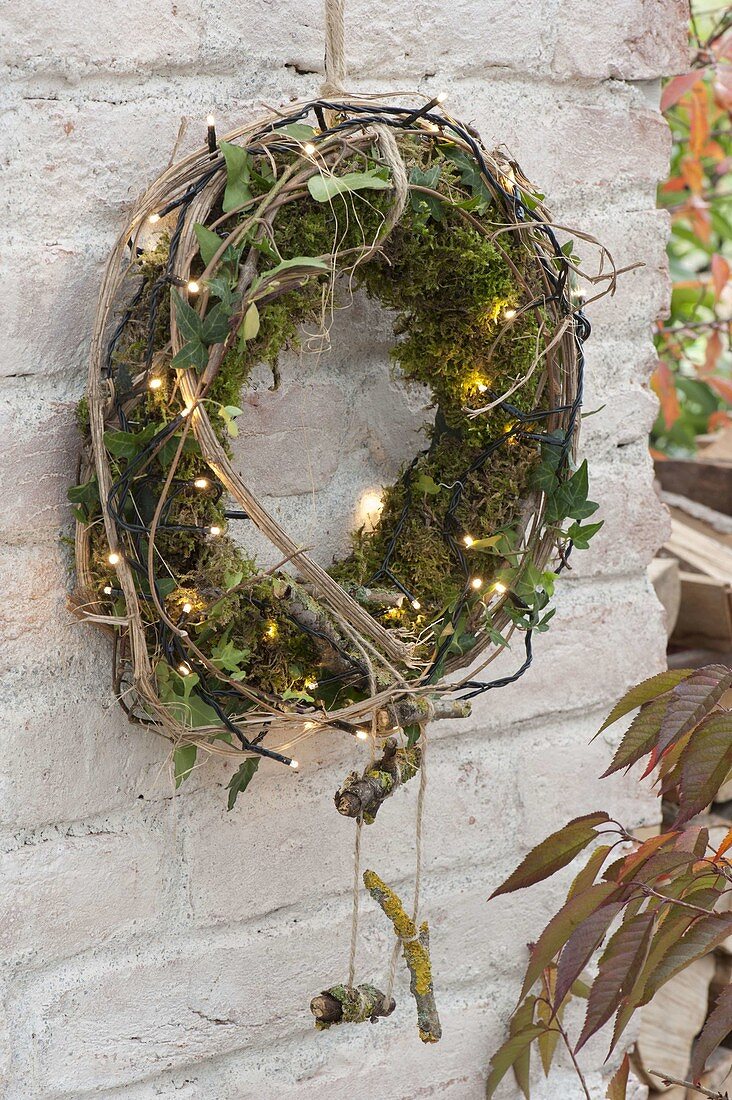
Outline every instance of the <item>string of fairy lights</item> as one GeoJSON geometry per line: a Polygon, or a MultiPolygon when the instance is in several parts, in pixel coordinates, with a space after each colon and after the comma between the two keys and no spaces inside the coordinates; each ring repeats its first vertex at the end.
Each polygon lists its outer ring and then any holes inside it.
{"type": "MultiPolygon", "coordinates": [[[[571,403],[525,413],[481,382],[479,390],[511,418],[511,427],[492,440],[454,482],[441,535],[465,578],[464,591],[451,611],[451,626],[457,624],[467,604],[484,586],[484,580],[471,571],[469,552],[475,539],[461,528],[456,516],[468,477],[483,466],[498,449],[520,440],[560,448],[560,468],[566,467],[582,404],[584,364],[583,345],[591,331],[580,302],[574,300],[568,285],[569,268],[552,227],[527,209],[519,185],[492,171],[472,131],[436,110],[445,98],[440,94],[418,109],[398,106],[313,100],[255,132],[246,145],[251,156],[263,151],[257,144],[264,137],[314,115],[319,129],[304,146],[283,133],[282,144],[268,141],[267,151],[315,156],[318,143],[337,134],[378,125],[404,131],[414,127],[446,137],[453,135],[469,148],[483,178],[498,202],[511,210],[517,224],[529,221],[548,241],[548,255],[534,244],[534,250],[550,292],[517,310],[507,308],[503,318],[509,322],[517,313],[554,303],[564,317],[571,317],[577,364],[577,386],[571,403]],[[541,422],[553,418],[563,420],[562,433],[542,433],[541,422]]],[[[114,352],[141,303],[145,282],[135,291],[108,340],[102,376],[114,380],[114,417],[124,432],[132,427],[125,407],[147,387],[154,392],[164,384],[155,370],[155,341],[160,311],[168,287],[185,287],[191,295],[200,291],[197,281],[176,275],[179,246],[189,207],[212,179],[227,168],[218,146],[214,117],[207,117],[207,146],[210,158],[186,190],[146,217],[151,226],[176,211],[165,268],[150,289],[143,377],[135,384],[121,379],[114,352]]],[[[145,543],[151,536],[151,525],[145,522],[134,502],[141,486],[153,493],[167,479],[145,473],[150,464],[183,425],[191,410],[187,405],[130,459],[109,490],[105,506],[118,531],[125,532],[124,551],[114,550],[107,557],[111,567],[119,564],[122,554],[142,586],[153,585],[159,602],[163,600],[159,577],[149,575],[145,543]],[[130,520],[128,505],[135,505],[137,519],[130,520]]],[[[262,744],[270,725],[265,719],[258,734],[248,737],[224,709],[233,701],[242,702],[242,695],[222,682],[213,688],[203,675],[193,690],[245,750],[297,768],[297,761],[262,744]]],[[[174,504],[192,490],[207,494],[213,503],[219,503],[224,488],[210,477],[172,478],[155,527],[156,533],[181,532],[212,540],[222,534],[221,526],[169,523],[174,504]]],[[[412,592],[390,568],[413,502],[412,481],[414,471],[426,448],[403,472],[404,505],[392,529],[382,562],[367,584],[388,583],[419,611],[419,593],[412,592]]],[[[184,647],[185,623],[194,608],[186,601],[176,633],[157,615],[153,625],[163,658],[185,678],[197,669],[196,663],[184,647]]],[[[348,669],[311,683],[313,690],[339,680],[345,685],[365,679],[364,664],[315,627],[287,615],[294,627],[336,649],[348,669]]],[[[516,673],[491,680],[466,680],[457,695],[466,700],[519,680],[532,663],[532,628],[525,630],[525,658],[516,673]]],[[[449,637],[439,644],[421,683],[439,682],[442,663],[451,642],[449,637]]],[[[491,587],[496,596],[510,599],[517,608],[527,608],[518,595],[497,580],[491,587]]],[[[370,735],[360,725],[334,718],[326,721],[364,740],[370,735]]],[[[572,544],[568,541],[562,550],[556,572],[565,569],[572,544]]],[[[248,520],[244,511],[222,509],[227,520],[248,520]]],[[[109,584],[102,590],[109,597],[122,596],[121,590],[109,584]]],[[[115,669],[115,679],[124,682],[125,670],[115,669]]],[[[137,720],[151,722],[147,715],[135,713],[137,720]]],[[[440,438],[436,429],[430,447],[440,438]]]]}

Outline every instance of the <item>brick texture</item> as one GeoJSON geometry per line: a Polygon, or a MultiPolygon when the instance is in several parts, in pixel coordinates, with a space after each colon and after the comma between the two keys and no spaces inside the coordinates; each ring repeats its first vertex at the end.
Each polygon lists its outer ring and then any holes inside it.
{"type": "MultiPolygon", "coordinates": [[[[314,1034],[306,1002],[319,989],[346,976],[353,828],[332,810],[332,793],[346,771],[363,763],[361,746],[336,734],[303,745],[299,776],[265,764],[233,814],[225,810],[226,767],[210,761],[176,794],[172,786],[168,743],[129,725],[110,697],[108,642],[79,627],[67,611],[70,518],[64,494],[77,462],[73,406],[83,391],[89,335],[104,262],[134,196],[167,165],[182,115],[190,119],[183,150],[200,143],[206,112],[216,110],[221,133],[272,104],[315,92],[323,62],[320,0],[294,3],[169,0],[95,5],[88,0],[30,1],[4,13],[0,215],[7,233],[0,256],[6,334],[0,355],[0,651],[3,766],[0,772],[0,1071],[7,1099],[335,1100],[350,1091],[405,1100],[429,1096],[473,1100],[482,1097],[488,1054],[503,1035],[528,940],[536,937],[558,899],[558,884],[544,884],[529,899],[485,902],[491,888],[539,838],[571,816],[603,805],[630,823],[649,823],[655,808],[630,779],[597,782],[619,736],[614,730],[586,744],[619,693],[663,666],[665,641],[662,614],[644,573],[667,528],[644,443],[656,406],[647,384],[653,362],[650,325],[666,304],[665,217],[654,210],[656,181],[665,171],[670,139],[657,109],[658,79],[687,65],[685,0],[612,0],[587,11],[568,1],[416,0],[379,6],[351,0],[347,9],[350,86],[367,92],[401,86],[448,93],[451,111],[475,124],[489,142],[504,142],[544,191],[560,223],[575,224],[604,240],[620,264],[643,263],[591,312],[584,447],[606,528],[558,587],[554,629],[537,640],[534,667],[520,683],[482,698],[470,720],[434,725],[429,744],[424,887],[445,1036],[436,1050],[417,1042],[405,980],[397,982],[398,1013],[376,1026],[314,1034]]],[[[362,492],[383,482],[412,453],[425,402],[389,375],[389,320],[359,298],[335,320],[333,354],[285,358],[282,391],[273,395],[263,372],[246,396],[237,458],[280,519],[324,560],[344,547],[362,492]]],[[[364,834],[364,859],[410,892],[413,883],[415,790],[405,789],[364,834]]],[[[384,975],[390,944],[382,916],[364,901],[358,965],[362,981],[384,975]]],[[[577,1089],[561,1056],[555,1074],[536,1085],[538,1100],[563,1100],[577,1089]]],[[[592,1096],[605,1095],[604,1050],[592,1044],[584,1055],[592,1096]]],[[[522,655],[511,651],[494,665],[496,676],[515,670],[522,655]]]]}

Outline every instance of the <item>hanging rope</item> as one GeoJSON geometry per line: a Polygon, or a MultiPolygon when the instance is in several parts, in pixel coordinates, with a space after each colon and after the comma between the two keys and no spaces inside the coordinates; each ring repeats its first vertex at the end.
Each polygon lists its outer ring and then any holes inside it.
{"type": "Polygon", "coordinates": [[[334,95],[339,95],[343,92],[346,73],[345,46],[345,0],[325,0],[325,55],[324,59],[325,75],[320,94],[325,98],[334,95]]]}

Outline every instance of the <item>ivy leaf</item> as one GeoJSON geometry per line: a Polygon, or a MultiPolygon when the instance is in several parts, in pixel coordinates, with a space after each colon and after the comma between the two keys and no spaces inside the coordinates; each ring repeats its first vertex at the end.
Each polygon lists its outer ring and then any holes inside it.
{"type": "MultiPolygon", "coordinates": [[[[441,200],[435,196],[423,194],[410,189],[410,204],[413,210],[419,214],[425,214],[427,218],[431,217],[438,223],[442,222],[444,214],[441,200]]],[[[411,171],[409,179],[410,184],[436,190],[440,175],[440,168],[439,163],[424,171],[415,166],[411,171]]]]}
{"type": "Polygon", "coordinates": [[[174,300],[177,326],[183,341],[202,341],[203,323],[202,319],[181,294],[175,293],[174,300]]]}
{"type": "Polygon", "coordinates": [[[695,669],[683,669],[681,670],[668,670],[647,679],[634,687],[617,703],[600,728],[596,736],[627,714],[643,705],[667,693],[679,683],[693,674],[695,669]]]}
{"type": "Polygon", "coordinates": [[[587,461],[585,459],[568,480],[560,484],[553,493],[548,494],[547,507],[547,519],[549,523],[557,523],[566,518],[581,520],[593,514],[598,508],[597,504],[588,500],[589,480],[587,461]]]}
{"type": "Polygon", "coordinates": [[[679,788],[679,812],[674,823],[675,828],[683,824],[709,804],[725,780],[732,766],[732,713],[717,713],[711,715],[696,728],[681,757],[681,778],[679,788]]]}
{"type": "Polygon", "coordinates": [[[223,342],[229,334],[229,311],[224,302],[218,302],[207,314],[204,320],[201,332],[201,338],[204,344],[211,345],[223,342]]]}
{"type": "Polygon", "coordinates": [[[517,869],[491,895],[489,900],[499,895],[528,887],[550,876],[565,866],[596,837],[595,827],[610,820],[605,812],[600,811],[574,819],[561,829],[552,834],[529,852],[517,869]]]}
{"type": "Polygon", "coordinates": [[[617,1070],[609,1083],[606,1095],[607,1100],[626,1100],[630,1064],[629,1060],[629,1056],[626,1051],[617,1070]]]}
{"type": "Polygon", "coordinates": [[[199,339],[195,339],[186,343],[174,357],[171,364],[176,369],[194,369],[202,370],[206,367],[208,360],[208,351],[205,344],[199,339]]]}
{"type": "Polygon", "coordinates": [[[316,201],[322,203],[331,201],[335,196],[348,192],[353,192],[365,189],[378,190],[388,189],[392,186],[390,180],[384,177],[382,168],[375,168],[360,172],[354,172],[341,175],[314,175],[308,181],[308,189],[312,198],[316,201]]]}
{"type": "Polygon", "coordinates": [[[526,1030],[510,1036],[493,1056],[490,1063],[490,1070],[486,1084],[485,1100],[491,1100],[498,1086],[508,1071],[526,1048],[541,1035],[544,1029],[540,1026],[533,1026],[526,1030]]]}
{"type": "Polygon", "coordinates": [[[239,331],[240,347],[243,342],[254,339],[258,334],[260,327],[260,316],[256,303],[252,302],[249,306],[242,321],[239,331]]]}
{"type": "Polygon", "coordinates": [[[469,549],[478,551],[489,550],[495,550],[498,544],[502,540],[503,535],[499,533],[497,535],[476,539],[471,542],[469,549]]]}
{"type": "Polygon", "coordinates": [[[590,992],[584,1025],[575,1050],[579,1050],[587,1041],[610,1017],[618,1007],[624,993],[629,993],[638,971],[644,965],[648,952],[656,919],[656,912],[645,912],[624,922],[611,938],[600,960],[598,972],[590,992]]]}
{"type": "Polygon", "coordinates": [[[104,443],[107,450],[116,457],[123,458],[129,461],[142,451],[155,435],[156,427],[155,423],[150,423],[141,432],[131,432],[110,429],[104,432],[104,443]]]}
{"type": "Polygon", "coordinates": [[[98,482],[95,474],[88,482],[70,487],[67,491],[67,497],[70,502],[81,506],[73,511],[82,524],[91,518],[100,505],[98,482]]]}
{"type": "Polygon", "coordinates": [[[417,492],[429,495],[437,495],[440,491],[440,487],[429,474],[421,473],[414,482],[414,486],[417,492]]]}
{"type": "Polygon", "coordinates": [[[232,438],[238,437],[238,427],[235,422],[235,418],[242,413],[242,409],[236,406],[221,406],[218,411],[224,421],[228,435],[232,438]]]}
{"type": "Polygon", "coordinates": [[[182,782],[189,777],[194,767],[196,761],[197,751],[196,745],[188,744],[178,746],[173,753],[175,788],[179,788],[182,782]]]}
{"type": "Polygon", "coordinates": [[[238,796],[246,790],[258,768],[260,760],[258,756],[245,759],[231,778],[227,788],[229,792],[227,807],[229,811],[233,809],[238,796]]]}
{"type": "Polygon", "coordinates": [[[193,228],[198,241],[200,255],[205,267],[209,265],[223,243],[222,238],[216,233],[200,223],[196,223],[193,228]]]}
{"type": "Polygon", "coordinates": [[[460,172],[462,182],[469,188],[478,203],[475,208],[477,212],[484,212],[492,202],[492,196],[482,176],[477,161],[467,153],[453,145],[440,146],[440,152],[457,166],[460,172]]]}
{"type": "Polygon", "coordinates": [[[252,159],[247,151],[240,146],[224,141],[220,141],[219,146],[225,159],[227,172],[227,182],[223,200],[223,211],[227,213],[243,205],[252,198],[249,183],[252,159]]]}
{"type": "Polygon", "coordinates": [[[278,134],[285,134],[300,141],[309,141],[315,135],[315,131],[313,127],[305,123],[298,122],[275,128],[278,134]]]}
{"type": "Polygon", "coordinates": [[[303,268],[308,270],[321,271],[328,271],[329,267],[325,262],[315,257],[297,256],[292,258],[282,261],[272,268],[263,273],[263,277],[269,281],[273,277],[275,277],[281,273],[294,268],[303,268]]]}
{"type": "Polygon", "coordinates": [[[589,540],[604,526],[604,520],[593,524],[588,524],[582,525],[577,522],[572,523],[565,533],[567,537],[571,539],[575,548],[579,550],[589,549],[589,540]]]}

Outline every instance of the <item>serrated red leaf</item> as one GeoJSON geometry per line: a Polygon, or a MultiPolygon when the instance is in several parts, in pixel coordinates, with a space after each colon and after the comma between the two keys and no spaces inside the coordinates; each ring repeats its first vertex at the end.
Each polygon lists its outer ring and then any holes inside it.
{"type": "Polygon", "coordinates": [[[711,265],[712,281],[716,298],[719,299],[729,280],[731,271],[730,265],[724,257],[717,253],[712,256],[711,265]]]}
{"type": "Polygon", "coordinates": [[[665,86],[662,94],[660,108],[663,113],[676,104],[694,85],[702,79],[707,69],[703,68],[679,75],[670,80],[665,86]]]}
{"type": "Polygon", "coordinates": [[[597,884],[566,902],[550,921],[542,933],[532,950],[523,985],[522,997],[526,995],[547,965],[552,961],[565,944],[576,928],[593,912],[614,898],[618,893],[618,888],[615,883],[602,882],[597,884]]]}
{"type": "Polygon", "coordinates": [[[601,811],[582,816],[574,819],[561,829],[552,834],[529,852],[519,866],[491,895],[489,900],[497,896],[530,886],[553,874],[565,866],[597,836],[595,827],[610,820],[608,815],[601,811]]]}
{"type": "Polygon", "coordinates": [[[693,675],[696,669],[681,669],[679,670],[667,670],[645,680],[631,689],[626,694],[614,707],[598,731],[597,736],[621,718],[645,704],[664,695],[674,688],[685,679],[693,675]]]}
{"type": "Polygon", "coordinates": [[[714,913],[707,917],[700,916],[689,928],[682,937],[673,941],[663,958],[649,976],[644,993],[643,1004],[647,1002],[658,990],[678,972],[719,945],[732,933],[732,915],[714,913]]]}
{"type": "Polygon", "coordinates": [[[722,991],[713,1010],[707,1019],[693,1049],[690,1071],[691,1077],[694,1082],[698,1082],[701,1077],[707,1059],[727,1036],[732,1029],[732,986],[728,985],[722,991]]]}
{"type": "Polygon", "coordinates": [[[604,778],[623,768],[630,767],[653,749],[665,715],[669,696],[665,695],[643,706],[628,728],[615,753],[612,762],[600,778],[604,778]]]}
{"type": "Polygon", "coordinates": [[[668,705],[660,728],[658,743],[659,751],[663,752],[681,736],[696,726],[721,698],[724,693],[732,684],[732,670],[725,665],[708,665],[696,670],[688,677],[676,685],[670,693],[668,705]]]}
{"type": "Polygon", "coordinates": [[[574,1051],[579,1050],[596,1031],[608,1020],[618,1007],[624,994],[631,989],[639,970],[644,964],[650,945],[657,914],[650,912],[634,917],[621,925],[609,942],[599,962],[598,974],[591,988],[584,1025],[574,1051]]]}
{"type": "Polygon", "coordinates": [[[607,1100],[626,1100],[627,1088],[630,1064],[629,1059],[629,1055],[625,1053],[619,1067],[609,1083],[606,1095],[607,1100]]]}
{"type": "Polygon", "coordinates": [[[623,902],[614,902],[598,909],[583,921],[574,931],[563,948],[558,960],[554,1004],[555,1011],[560,1007],[574,982],[582,972],[592,956],[602,943],[612,922],[622,909],[623,902]]]}
{"type": "Polygon", "coordinates": [[[732,766],[732,714],[724,712],[710,715],[695,729],[681,758],[681,778],[679,786],[679,811],[674,825],[678,827],[703,810],[712,799],[724,782],[732,766]]]}

